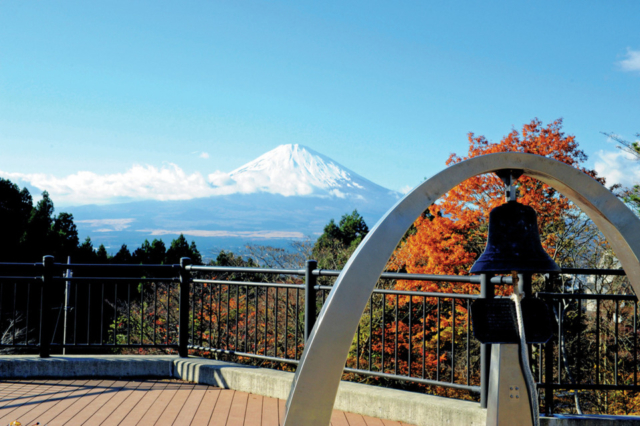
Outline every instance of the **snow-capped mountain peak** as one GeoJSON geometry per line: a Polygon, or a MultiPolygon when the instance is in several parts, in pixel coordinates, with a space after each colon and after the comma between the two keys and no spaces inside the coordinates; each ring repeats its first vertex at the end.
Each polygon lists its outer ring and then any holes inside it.
{"type": "Polygon", "coordinates": [[[212,184],[227,193],[239,192],[244,193],[264,192],[292,196],[333,196],[341,198],[351,197],[362,198],[376,197],[383,194],[389,196],[390,191],[366,179],[327,157],[307,147],[297,144],[281,145],[228,174],[218,173],[210,175],[209,179],[212,184]]]}

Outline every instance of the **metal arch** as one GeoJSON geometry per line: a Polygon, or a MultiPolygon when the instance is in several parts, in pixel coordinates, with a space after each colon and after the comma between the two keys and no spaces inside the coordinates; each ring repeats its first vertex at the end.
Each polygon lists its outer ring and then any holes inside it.
{"type": "Polygon", "coordinates": [[[284,426],[329,426],[333,406],[348,352],[362,314],[378,279],[397,244],[416,218],[429,206],[451,189],[471,177],[503,169],[517,169],[551,186],[571,200],[589,216],[607,239],[626,272],[636,294],[640,294],[640,220],[606,188],[591,177],[564,163],[537,155],[518,153],[497,153],[473,158],[456,164],[443,170],[414,189],[387,212],[372,229],[356,250],[337,279],[323,307],[300,360],[289,395],[284,426]]]}

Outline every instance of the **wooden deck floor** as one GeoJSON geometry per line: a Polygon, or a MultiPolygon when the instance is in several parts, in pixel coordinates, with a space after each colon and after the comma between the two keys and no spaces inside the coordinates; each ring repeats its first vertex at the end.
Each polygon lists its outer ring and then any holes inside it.
{"type": "MultiPolygon", "coordinates": [[[[272,398],[179,381],[160,380],[132,381],[98,380],[29,380],[21,381],[9,380],[0,382],[0,426],[6,425],[17,419],[24,426],[30,426],[38,421],[40,425],[57,426],[65,425],[74,426],[87,425],[96,426],[170,425],[183,426],[277,426],[283,423],[285,401],[272,398]]],[[[396,421],[383,420],[334,410],[331,426],[409,426],[396,421]]]]}

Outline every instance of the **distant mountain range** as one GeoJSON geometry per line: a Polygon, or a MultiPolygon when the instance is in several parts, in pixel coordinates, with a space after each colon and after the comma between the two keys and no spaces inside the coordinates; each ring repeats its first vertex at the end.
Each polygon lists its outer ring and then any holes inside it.
{"type": "Polygon", "coordinates": [[[306,237],[316,238],[330,219],[339,220],[341,216],[357,209],[370,227],[399,200],[400,194],[377,185],[327,157],[304,146],[296,144],[280,146],[228,174],[219,172],[208,176],[214,196],[177,201],[142,201],[104,205],[87,205],[64,208],[74,215],[81,239],[90,236],[95,245],[104,244],[110,252],[116,252],[124,242],[132,251],[146,239],[162,238],[167,244],[182,232],[190,242],[194,239],[203,256],[213,258],[220,249],[239,251],[247,244],[287,246],[291,240],[306,237]]]}

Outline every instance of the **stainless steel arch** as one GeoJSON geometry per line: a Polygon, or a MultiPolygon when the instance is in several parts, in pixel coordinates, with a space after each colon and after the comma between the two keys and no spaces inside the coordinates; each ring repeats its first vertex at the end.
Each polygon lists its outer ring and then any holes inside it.
{"type": "Polygon", "coordinates": [[[393,251],[408,228],[425,209],[448,191],[460,183],[474,176],[503,169],[517,169],[551,186],[570,199],[590,217],[606,237],[629,277],[635,293],[640,295],[640,220],[607,189],[591,177],[564,163],[536,155],[519,153],[498,153],[473,158],[446,168],[411,191],[380,219],[354,253],[338,278],[323,307],[301,358],[288,399],[284,426],[326,426],[330,424],[330,418],[341,376],[351,343],[361,316],[376,283],[393,251]]]}

